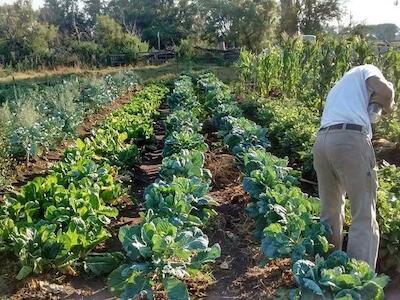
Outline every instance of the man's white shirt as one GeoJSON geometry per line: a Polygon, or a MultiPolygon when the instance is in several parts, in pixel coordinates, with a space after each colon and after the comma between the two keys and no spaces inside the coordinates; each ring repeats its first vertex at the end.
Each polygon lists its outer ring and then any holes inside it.
{"type": "Polygon", "coordinates": [[[384,79],[382,72],[376,67],[372,65],[361,65],[353,68],[344,74],[344,75],[329,92],[324,109],[321,121],[321,128],[337,124],[348,123],[360,125],[364,127],[367,131],[369,138],[372,138],[372,131],[368,111],[368,106],[372,92],[368,89],[366,80],[371,77],[376,76],[382,79],[384,79]]]}

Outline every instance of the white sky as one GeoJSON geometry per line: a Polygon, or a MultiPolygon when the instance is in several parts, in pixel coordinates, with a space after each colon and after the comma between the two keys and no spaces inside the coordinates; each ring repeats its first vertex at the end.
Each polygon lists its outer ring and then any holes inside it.
{"type": "MultiPolygon", "coordinates": [[[[397,6],[393,5],[396,0],[342,0],[346,6],[347,10],[353,17],[353,22],[369,24],[390,23],[394,23],[400,26],[400,0],[397,6]]],[[[33,0],[33,5],[36,9],[43,4],[43,0],[33,0]]],[[[343,18],[342,23],[346,26],[349,22],[349,14],[343,18]]],[[[11,3],[16,0],[0,0],[0,4],[11,3]]]]}
{"type": "MultiPolygon", "coordinates": [[[[354,22],[361,22],[367,24],[392,23],[396,23],[400,28],[400,3],[395,7],[395,0],[344,0],[348,13],[352,15],[354,22]]],[[[349,22],[349,16],[345,16],[342,20],[345,24],[349,22]]]]}

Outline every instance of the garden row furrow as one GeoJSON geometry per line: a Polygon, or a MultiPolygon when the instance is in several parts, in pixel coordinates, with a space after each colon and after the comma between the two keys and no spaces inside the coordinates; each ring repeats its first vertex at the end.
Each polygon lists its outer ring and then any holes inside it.
{"type": "Polygon", "coordinates": [[[350,259],[343,251],[332,251],[327,239],[330,233],[330,228],[326,224],[320,223],[318,218],[320,206],[318,199],[309,196],[301,191],[298,186],[298,173],[287,167],[289,161],[276,157],[267,151],[270,146],[266,130],[242,116],[242,112],[231,96],[229,88],[221,82],[212,74],[207,74],[200,77],[198,83],[203,95],[205,104],[212,116],[213,122],[225,144],[236,158],[244,174],[243,187],[253,200],[246,209],[249,216],[255,220],[255,234],[261,241],[261,250],[268,260],[290,257],[293,265],[292,269],[294,277],[299,288],[290,292],[291,297],[299,299],[311,299],[314,295],[332,299],[381,299],[383,295],[383,289],[389,279],[385,276],[377,276],[365,262],[350,259]]]}
{"type": "Polygon", "coordinates": [[[115,111],[101,123],[93,136],[84,140],[78,139],[73,146],[66,149],[60,161],[52,167],[46,177],[37,177],[23,186],[19,192],[6,195],[0,209],[0,252],[14,254],[21,266],[17,279],[21,279],[32,273],[38,273],[54,268],[70,272],[81,265],[82,260],[102,242],[111,236],[107,227],[118,214],[117,208],[113,206],[124,191],[118,180],[118,169],[132,164],[140,157],[140,148],[136,145],[148,140],[153,136],[153,119],[167,91],[165,87],[152,85],[145,88],[131,99],[130,103],[115,111]]]}

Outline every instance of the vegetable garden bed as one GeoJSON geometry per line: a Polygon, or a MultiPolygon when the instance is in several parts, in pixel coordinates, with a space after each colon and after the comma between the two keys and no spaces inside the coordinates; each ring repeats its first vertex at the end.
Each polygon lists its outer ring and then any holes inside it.
{"type": "MultiPolygon", "coordinates": [[[[147,87],[132,98],[131,102],[115,111],[101,123],[94,136],[84,141],[78,139],[75,145],[66,149],[61,161],[52,167],[48,176],[44,178],[37,177],[14,196],[7,195],[1,209],[1,247],[3,253],[9,253],[11,259],[13,252],[19,256],[20,262],[23,266],[17,275],[15,266],[1,275],[6,285],[0,289],[3,294],[15,288],[14,276],[20,279],[32,272],[37,273],[58,267],[65,274],[73,275],[81,271],[84,266],[82,259],[94,248],[101,250],[113,248],[113,243],[103,243],[122,224],[135,222],[135,200],[127,198],[128,194],[121,189],[121,177],[138,158],[141,150],[135,144],[141,145],[153,137],[153,118],[166,92],[165,88],[154,86],[147,87]],[[110,221],[118,215],[118,210],[108,205],[115,205],[126,211],[118,221],[110,221]],[[63,201],[64,193],[67,198],[68,202],[63,201]],[[58,212],[53,217],[51,211],[58,212]],[[116,170],[120,170],[118,178],[116,170]],[[28,196],[33,198],[27,202],[28,196]]],[[[129,174],[125,174],[127,179],[125,187],[130,186],[129,174]]],[[[39,281],[34,279],[27,284],[39,281]]]]}
{"type": "Polygon", "coordinates": [[[0,190],[5,190],[10,183],[15,184],[15,181],[20,181],[29,176],[29,171],[43,172],[47,165],[46,158],[58,160],[58,145],[69,138],[85,134],[85,127],[93,122],[97,116],[101,116],[101,109],[108,105],[113,106],[113,102],[123,94],[136,90],[138,83],[137,75],[130,71],[106,76],[102,78],[71,77],[53,86],[43,86],[34,84],[28,87],[12,86],[7,89],[6,102],[0,106],[0,190]]]}
{"type": "MultiPolygon", "coordinates": [[[[85,141],[78,140],[75,146],[66,150],[60,163],[56,164],[45,179],[35,179],[22,188],[22,194],[7,196],[0,215],[0,247],[8,253],[6,267],[0,274],[0,279],[13,274],[20,279],[32,273],[42,273],[22,282],[13,298],[63,298],[105,299],[116,297],[123,299],[161,299],[184,300],[189,298],[222,299],[230,298],[241,299],[320,299],[322,295],[327,299],[382,299],[387,277],[375,275],[364,262],[349,259],[344,252],[332,252],[327,239],[330,228],[318,221],[319,200],[306,194],[298,187],[300,172],[288,167],[288,160],[277,157],[268,152],[276,147],[278,155],[290,150],[291,141],[313,135],[299,127],[290,129],[291,135],[278,135],[284,128],[277,116],[282,115],[284,109],[280,108],[264,120],[277,122],[275,129],[270,131],[243,117],[243,112],[234,100],[228,87],[211,74],[205,74],[196,79],[186,76],[179,77],[166,101],[170,110],[159,107],[166,93],[164,88],[148,86],[130,103],[122,107],[105,120],[92,138],[85,141]],[[137,145],[154,138],[155,144],[147,145],[141,163],[132,164],[141,152],[137,145]],[[118,179],[124,179],[125,186],[133,186],[123,198],[118,179]],[[112,206],[119,199],[119,218],[113,220],[117,212],[112,206]],[[136,207],[128,202],[131,197],[141,200],[136,207]],[[15,256],[20,258],[21,268],[16,268],[15,256]],[[153,127],[157,109],[161,116],[153,127]]],[[[382,172],[384,189],[379,199],[388,199],[397,193],[397,169],[387,166],[382,172]]],[[[308,153],[302,153],[293,160],[300,168],[308,153]]],[[[312,142],[311,138],[304,144],[295,146],[307,148],[312,142]]],[[[281,118],[282,123],[293,120],[281,118]]]]}

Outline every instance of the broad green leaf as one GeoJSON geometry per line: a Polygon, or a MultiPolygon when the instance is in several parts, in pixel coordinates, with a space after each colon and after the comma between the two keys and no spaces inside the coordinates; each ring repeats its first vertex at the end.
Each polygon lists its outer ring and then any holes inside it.
{"type": "Polygon", "coordinates": [[[169,300],[190,300],[189,293],[185,284],[181,281],[173,277],[167,276],[167,277],[163,279],[163,284],[169,300]]]}
{"type": "Polygon", "coordinates": [[[16,274],[16,279],[19,280],[21,280],[29,275],[33,271],[32,267],[28,266],[23,266],[19,271],[17,275],[16,274]]]}
{"type": "Polygon", "coordinates": [[[140,284],[135,287],[134,283],[138,277],[143,279],[147,278],[147,274],[149,270],[148,264],[144,263],[142,264],[124,264],[120,266],[116,269],[108,276],[107,285],[112,293],[117,296],[121,295],[122,293],[126,291],[128,284],[132,284],[130,292],[136,291],[140,292],[142,287],[144,287],[144,281],[138,282],[140,284]]]}
{"type": "Polygon", "coordinates": [[[209,263],[215,262],[216,259],[220,257],[221,253],[221,249],[219,244],[215,244],[210,248],[204,251],[199,252],[192,260],[191,264],[191,268],[200,269],[204,264],[209,263]]]}
{"type": "Polygon", "coordinates": [[[342,290],[335,295],[335,300],[363,300],[363,299],[359,293],[354,290],[350,289],[345,289],[343,290],[342,290]]]}
{"type": "Polygon", "coordinates": [[[361,280],[357,277],[353,275],[347,274],[340,274],[342,275],[337,275],[334,279],[334,283],[341,288],[345,289],[350,288],[352,288],[361,285],[361,280]]]}
{"type": "Polygon", "coordinates": [[[123,254],[119,252],[115,252],[111,253],[95,253],[91,254],[86,258],[85,263],[85,267],[97,276],[108,274],[117,268],[125,258],[123,254]]]}
{"type": "Polygon", "coordinates": [[[377,284],[377,283],[373,281],[370,281],[366,283],[359,289],[359,292],[361,296],[362,299],[381,300],[383,300],[384,296],[384,292],[382,287],[377,284]]]}
{"type": "Polygon", "coordinates": [[[307,278],[303,278],[303,286],[308,289],[309,289],[314,292],[314,293],[318,295],[323,296],[323,292],[320,286],[314,281],[307,278]]]}
{"type": "Polygon", "coordinates": [[[86,145],[82,140],[78,138],[76,141],[76,148],[80,151],[84,150],[86,146],[86,145]]]}

